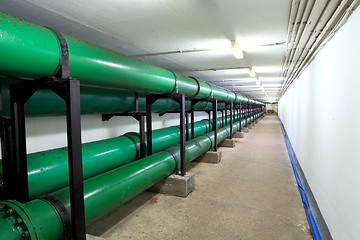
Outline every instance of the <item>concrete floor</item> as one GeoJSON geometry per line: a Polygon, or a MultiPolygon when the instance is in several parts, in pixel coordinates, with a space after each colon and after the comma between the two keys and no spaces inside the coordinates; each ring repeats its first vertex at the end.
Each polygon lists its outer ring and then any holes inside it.
{"type": "Polygon", "coordinates": [[[88,227],[88,233],[108,239],[243,239],[247,240],[266,239],[292,239],[313,239],[311,233],[291,165],[278,121],[276,115],[268,115],[255,126],[246,134],[244,139],[236,139],[236,148],[220,148],[223,154],[223,161],[219,164],[213,164],[197,162],[192,162],[188,170],[196,175],[196,190],[186,198],[175,197],[146,191],[121,207],[88,227]]]}

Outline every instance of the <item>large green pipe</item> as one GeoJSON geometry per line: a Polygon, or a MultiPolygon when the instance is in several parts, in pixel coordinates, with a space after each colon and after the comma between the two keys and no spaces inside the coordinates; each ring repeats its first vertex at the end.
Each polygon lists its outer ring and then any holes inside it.
{"type": "MultiPolygon", "coordinates": [[[[102,173],[136,160],[136,145],[140,147],[140,139],[138,133],[128,133],[123,136],[110,139],[87,143],[82,145],[83,165],[83,178],[87,179],[102,173]],[[133,139],[136,143],[134,145],[133,139]]],[[[27,155],[28,163],[29,198],[33,199],[43,194],[55,191],[64,187],[68,186],[68,157],[67,148],[61,148],[50,150],[27,155]],[[50,185],[48,179],[53,179],[50,185]]],[[[153,143],[153,152],[156,153],[173,145],[180,142],[180,131],[178,127],[169,127],[164,129],[154,130],[152,135],[153,143]]],[[[194,132],[195,136],[199,136],[209,131],[209,127],[208,120],[204,120],[194,123],[194,132]]],[[[221,117],[217,121],[219,128],[221,125],[221,117]]],[[[2,172],[1,165],[2,165],[0,160],[0,172],[2,172]]],[[[230,119],[229,115],[228,120],[230,119]]]]}
{"type": "MultiPolygon", "coordinates": [[[[81,87],[81,114],[88,114],[121,113],[134,112],[135,110],[135,93],[122,91],[111,89],[106,89],[90,87],[81,87]]],[[[39,90],[29,99],[25,106],[25,110],[26,116],[60,115],[66,114],[65,102],[60,97],[50,90],[39,90]]],[[[167,111],[175,111],[179,110],[179,105],[175,100],[162,98],[153,103],[152,111],[158,113],[163,113],[167,111]]],[[[3,117],[10,116],[9,89],[7,85],[3,85],[1,95],[3,110],[3,117]]],[[[212,110],[212,103],[203,101],[197,103],[195,106],[195,110],[212,110]]],[[[139,94],[139,111],[144,112],[146,108],[146,96],[143,94],[139,94]]],[[[186,110],[190,110],[190,100],[186,100],[186,110]]],[[[225,107],[225,103],[218,103],[218,108],[220,109],[225,107]]]]}
{"type": "MultiPolygon", "coordinates": [[[[86,224],[89,224],[148,188],[165,177],[174,172],[176,166],[176,162],[173,155],[166,151],[161,151],[151,156],[118,168],[87,180],[84,183],[85,218],[86,224]]],[[[0,202],[0,239],[15,240],[21,239],[23,235],[29,237],[26,239],[60,240],[63,236],[63,226],[59,215],[55,208],[46,200],[42,199],[36,199],[24,204],[14,201],[6,201],[0,202]]],[[[214,140],[214,132],[196,138],[186,143],[186,163],[188,163],[210,149],[211,144],[214,140]]],[[[49,195],[59,200],[70,212],[69,189],[64,188],[49,195]]],[[[218,130],[218,136],[219,143],[229,135],[229,125],[218,130]]],[[[179,158],[180,155],[180,148],[178,145],[167,149],[179,158]]],[[[239,129],[239,124],[233,124],[233,130],[235,131],[239,129]]],[[[259,117],[264,113],[260,113],[255,116],[259,117]]],[[[245,126],[245,120],[240,124],[245,126]]]]}
{"type": "MultiPolygon", "coordinates": [[[[169,93],[173,91],[176,85],[176,77],[179,92],[189,97],[196,97],[201,99],[212,97],[220,100],[243,101],[248,101],[248,99],[227,90],[202,82],[198,82],[194,79],[183,76],[179,74],[175,77],[173,72],[122,55],[77,39],[64,35],[68,45],[71,76],[79,80],[82,86],[91,86],[120,89],[132,92],[156,93],[157,94],[169,93]]],[[[17,79],[32,80],[47,78],[58,74],[59,70],[60,56],[60,48],[58,40],[55,34],[49,29],[11,16],[4,13],[0,13],[0,27],[1,31],[0,40],[0,50],[1,54],[0,63],[0,76],[17,79]]]]}

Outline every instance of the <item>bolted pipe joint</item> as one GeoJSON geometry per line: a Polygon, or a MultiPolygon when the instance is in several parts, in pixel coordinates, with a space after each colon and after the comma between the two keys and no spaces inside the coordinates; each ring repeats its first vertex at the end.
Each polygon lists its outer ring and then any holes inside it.
{"type": "Polygon", "coordinates": [[[17,201],[13,200],[4,201],[0,202],[0,239],[13,240],[31,240],[62,239],[63,233],[62,222],[56,210],[52,206],[51,204],[44,200],[37,199],[29,203],[31,206],[31,211],[26,204],[23,204],[17,201]]]}

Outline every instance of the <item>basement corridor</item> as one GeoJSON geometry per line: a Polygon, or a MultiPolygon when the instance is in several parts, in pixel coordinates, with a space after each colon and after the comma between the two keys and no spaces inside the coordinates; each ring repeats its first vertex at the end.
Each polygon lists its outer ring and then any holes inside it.
{"type": "Polygon", "coordinates": [[[223,155],[222,161],[218,164],[203,163],[195,161],[190,164],[189,171],[195,174],[196,178],[195,191],[186,198],[175,197],[146,191],[114,211],[94,223],[87,228],[87,233],[107,239],[242,239],[246,240],[267,239],[292,239],[312,239],[311,233],[289,158],[277,116],[269,114],[245,134],[245,138],[236,140],[236,148],[219,148],[223,155]]]}

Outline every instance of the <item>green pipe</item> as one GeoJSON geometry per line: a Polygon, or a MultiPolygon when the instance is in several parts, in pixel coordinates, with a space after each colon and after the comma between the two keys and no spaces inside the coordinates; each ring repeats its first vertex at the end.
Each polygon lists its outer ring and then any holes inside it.
{"type": "MultiPolygon", "coordinates": [[[[153,155],[89,179],[84,182],[85,222],[89,224],[132,198],[175,171],[176,162],[172,154],[166,151],[162,151],[153,155]]],[[[24,204],[12,200],[0,202],[0,239],[15,240],[23,238],[44,240],[49,239],[54,240],[63,238],[63,226],[60,218],[56,210],[47,200],[41,199],[36,199],[24,204]]],[[[210,149],[214,136],[214,132],[205,134],[208,136],[200,136],[186,143],[186,162],[188,163],[210,149]]],[[[68,187],[49,194],[59,200],[66,208],[69,213],[70,209],[69,189],[68,187]]],[[[218,141],[221,142],[228,136],[230,126],[226,126],[218,130],[218,141]]],[[[176,157],[180,157],[180,148],[179,145],[168,148],[176,157]]],[[[233,124],[233,131],[238,130],[238,124],[233,124]]],[[[264,113],[258,113],[255,118],[259,117],[264,113]]]]}
{"type": "MultiPolygon", "coordinates": [[[[136,146],[140,146],[140,138],[138,133],[128,133],[123,136],[110,139],[87,143],[82,145],[83,169],[83,178],[87,179],[102,173],[136,160],[136,146]],[[136,145],[129,137],[130,136],[136,143],[136,145]]],[[[35,153],[27,154],[28,166],[29,194],[29,198],[33,199],[43,194],[55,191],[64,187],[68,186],[68,157],[67,148],[56,149],[35,153]],[[48,179],[53,179],[50,185],[48,179]]],[[[156,153],[173,145],[180,142],[180,132],[178,127],[169,127],[164,129],[154,130],[152,135],[153,143],[153,152],[156,153]]],[[[208,120],[202,120],[194,123],[194,136],[199,136],[209,131],[208,120]]],[[[221,125],[221,117],[217,121],[219,128],[221,125]]],[[[2,165],[0,160],[0,172],[2,172],[2,165]]],[[[231,118],[228,115],[228,120],[231,118]]],[[[191,129],[188,130],[191,134],[191,129]]]]}
{"type": "MultiPolygon", "coordinates": [[[[95,114],[118,113],[126,113],[135,111],[135,93],[127,92],[111,89],[106,89],[90,87],[81,87],[81,114],[95,114]]],[[[25,106],[25,112],[26,116],[63,115],[66,113],[65,102],[60,97],[50,90],[39,90],[29,99],[25,106]]],[[[162,98],[154,103],[152,107],[153,112],[158,113],[163,113],[167,111],[179,111],[179,105],[175,100],[162,98]]],[[[2,88],[1,97],[3,109],[3,117],[10,117],[10,97],[8,85],[3,85],[2,88]]],[[[195,106],[195,110],[212,110],[212,103],[210,102],[200,101],[195,106]]],[[[143,94],[139,94],[139,111],[144,112],[146,108],[146,96],[143,94]]],[[[190,100],[186,100],[186,110],[190,110],[190,100]]],[[[218,108],[225,108],[225,103],[218,103],[218,108]]]]}
{"type": "MultiPolygon", "coordinates": [[[[82,86],[92,86],[119,89],[134,92],[154,93],[158,94],[169,93],[173,91],[176,85],[176,78],[179,92],[189,97],[205,98],[212,97],[219,100],[228,100],[241,101],[245,99],[239,96],[234,93],[207,83],[199,83],[194,79],[183,76],[177,73],[175,77],[173,72],[108,50],[74,38],[64,34],[69,50],[69,64],[72,77],[79,80],[82,86]]],[[[0,59],[0,77],[7,77],[13,79],[32,80],[48,78],[59,73],[60,53],[60,49],[58,40],[53,32],[47,28],[13,17],[4,13],[0,13],[0,27],[1,31],[0,40],[0,51],[3,55],[0,59]]]]}

